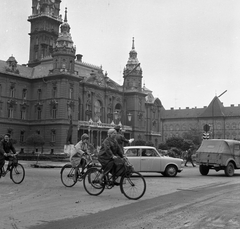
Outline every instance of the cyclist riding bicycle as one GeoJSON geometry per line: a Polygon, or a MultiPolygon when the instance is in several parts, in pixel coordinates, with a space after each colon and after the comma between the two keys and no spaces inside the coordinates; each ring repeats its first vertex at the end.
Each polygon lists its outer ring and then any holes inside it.
{"type": "Polygon", "coordinates": [[[16,155],[16,151],[11,141],[10,140],[10,134],[6,133],[8,134],[5,134],[3,139],[0,142],[0,178],[2,174],[2,169],[5,163],[5,160],[9,161],[8,166],[7,170],[13,162],[14,164],[17,159],[14,156],[15,153],[16,155]]]}
{"type": "Polygon", "coordinates": [[[78,176],[78,168],[82,167],[81,173],[83,173],[87,162],[86,160],[87,160],[86,154],[87,156],[89,153],[89,144],[88,139],[89,141],[89,136],[85,133],[81,136],[81,140],[75,145],[75,150],[71,153],[70,157],[70,161],[73,167],[75,168],[74,181],[76,181],[78,176]]]}
{"type": "MultiPolygon", "coordinates": [[[[115,180],[114,178],[116,174],[116,172],[122,169],[124,165],[124,161],[122,160],[123,156],[123,154],[121,149],[116,139],[116,135],[117,133],[115,129],[109,129],[108,132],[108,136],[103,142],[98,155],[98,160],[101,164],[103,169],[103,173],[100,177],[100,182],[104,176],[109,172],[111,171],[113,176],[113,180],[115,180]]],[[[116,185],[118,184],[117,182],[116,185]]]]}

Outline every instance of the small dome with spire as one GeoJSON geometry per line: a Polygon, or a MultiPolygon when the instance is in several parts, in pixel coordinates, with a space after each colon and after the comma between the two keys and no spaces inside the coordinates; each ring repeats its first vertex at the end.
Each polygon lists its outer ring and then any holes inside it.
{"type": "Polygon", "coordinates": [[[132,70],[134,69],[140,72],[142,72],[141,67],[140,68],[139,62],[137,57],[137,53],[135,49],[134,41],[134,37],[133,36],[132,45],[132,49],[129,54],[129,58],[125,69],[123,70],[132,70]],[[139,66],[136,67],[136,65],[139,65],[139,66]]]}
{"type": "Polygon", "coordinates": [[[65,47],[72,48],[75,50],[75,46],[74,48],[72,38],[70,32],[70,26],[67,21],[67,8],[65,8],[65,14],[64,23],[60,26],[61,30],[61,32],[60,32],[57,40],[56,45],[57,48],[61,47],[65,47]]]}
{"type": "Polygon", "coordinates": [[[64,21],[60,28],[61,28],[61,33],[69,33],[71,28],[70,27],[70,26],[67,21],[67,8],[65,8],[65,16],[64,21]]]}

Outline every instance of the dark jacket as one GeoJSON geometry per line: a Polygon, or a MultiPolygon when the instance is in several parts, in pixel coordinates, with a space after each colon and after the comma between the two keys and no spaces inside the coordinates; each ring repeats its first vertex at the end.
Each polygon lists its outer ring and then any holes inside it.
{"type": "Polygon", "coordinates": [[[10,153],[12,151],[15,155],[16,151],[14,147],[13,146],[13,145],[11,141],[8,142],[3,139],[0,141],[0,160],[6,159],[5,158],[4,153],[10,153]]]}
{"type": "Polygon", "coordinates": [[[109,161],[113,159],[113,156],[116,156],[123,157],[122,152],[116,140],[109,137],[107,137],[103,142],[99,151],[98,158],[99,162],[105,164],[109,161]]]}
{"type": "Polygon", "coordinates": [[[124,145],[124,143],[129,143],[129,139],[128,141],[121,133],[117,133],[116,138],[117,141],[120,147],[123,149],[124,145]]]}

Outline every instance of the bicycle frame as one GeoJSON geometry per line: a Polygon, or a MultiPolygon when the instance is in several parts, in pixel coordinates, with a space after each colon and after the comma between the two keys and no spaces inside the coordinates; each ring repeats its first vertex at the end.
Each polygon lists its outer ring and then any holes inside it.
{"type": "MultiPolygon", "coordinates": [[[[9,160],[7,165],[5,164],[2,168],[2,176],[5,177],[9,171],[10,172],[13,168],[13,162],[9,160]]],[[[18,159],[17,162],[15,163],[18,163],[18,159]]]]}

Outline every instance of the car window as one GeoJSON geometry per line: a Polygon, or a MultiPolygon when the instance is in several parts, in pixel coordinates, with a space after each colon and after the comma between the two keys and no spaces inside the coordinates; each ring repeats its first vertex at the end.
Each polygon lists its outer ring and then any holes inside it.
{"type": "Polygon", "coordinates": [[[128,149],[126,153],[126,156],[130,157],[134,157],[139,156],[139,149],[128,149]]]}
{"type": "Polygon", "coordinates": [[[145,157],[154,157],[159,156],[154,149],[143,149],[142,152],[142,156],[145,157]]]}
{"type": "Polygon", "coordinates": [[[240,154],[240,145],[234,145],[234,153],[238,155],[240,154]]]}

